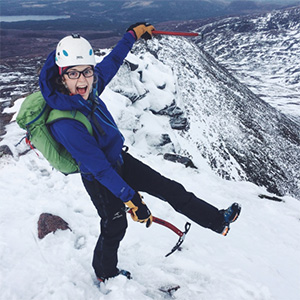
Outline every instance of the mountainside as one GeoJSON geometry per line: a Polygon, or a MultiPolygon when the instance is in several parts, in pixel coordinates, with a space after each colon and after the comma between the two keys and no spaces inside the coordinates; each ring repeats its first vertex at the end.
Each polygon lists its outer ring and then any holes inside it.
{"type": "Polygon", "coordinates": [[[240,81],[245,84],[256,94],[281,111],[287,114],[299,123],[300,123],[300,36],[300,6],[292,8],[279,10],[264,14],[227,18],[216,21],[197,28],[195,23],[194,28],[202,34],[202,39],[197,42],[202,47],[220,63],[224,66],[240,81]]]}
{"type": "Polygon", "coordinates": [[[130,107],[125,111],[119,112],[121,131],[130,132],[127,143],[134,145],[140,143],[148,148],[149,153],[165,154],[166,152],[191,157],[196,167],[199,160],[204,159],[214,171],[223,178],[231,180],[248,180],[260,186],[264,186],[271,192],[280,195],[290,194],[300,199],[300,190],[299,186],[300,126],[257,96],[232,76],[227,70],[222,67],[209,55],[187,39],[179,38],[166,37],[154,39],[146,43],[142,41],[136,44],[133,50],[134,55],[130,55],[110,85],[112,90],[132,103],[136,111],[134,115],[130,107]]]}
{"type": "MultiPolygon", "coordinates": [[[[152,133],[146,133],[140,120],[133,129],[138,135],[140,126],[144,135],[143,139],[156,151],[164,146],[162,153],[167,151],[192,157],[196,166],[198,157],[204,158],[215,172],[226,179],[247,180],[266,187],[271,192],[281,195],[289,193],[299,198],[299,125],[297,121],[299,116],[300,92],[299,88],[300,76],[299,34],[300,22],[299,7],[274,12],[253,17],[230,18],[202,26],[199,31],[203,33],[204,39],[196,41],[200,47],[204,47],[205,52],[186,39],[176,38],[156,38],[146,43],[137,43],[134,50],[138,63],[129,64],[132,71],[128,71],[128,65],[123,66],[112,84],[117,86],[116,92],[121,93],[129,100],[143,106],[158,123],[168,115],[173,131],[169,132],[161,127],[152,138],[152,133]],[[150,72],[148,64],[143,65],[138,57],[145,54],[153,64],[150,72]],[[184,149],[180,144],[181,139],[189,139],[190,149],[184,149]],[[274,106],[284,112],[291,114],[295,122],[273,108],[274,106]],[[150,80],[155,89],[147,88],[146,73],[150,80]],[[214,55],[219,62],[229,69],[230,73],[213,59],[214,55]],[[172,90],[167,88],[171,79],[172,90]],[[252,92],[240,82],[247,84],[252,92]],[[255,93],[260,94],[260,98],[255,93]]],[[[28,83],[36,81],[31,71],[23,65],[25,77],[15,72],[10,74],[12,82],[8,81],[6,76],[1,76],[1,81],[5,83],[2,92],[7,97],[28,90],[28,83]],[[19,77],[28,82],[21,85],[14,82],[19,77]]]]}
{"type": "Polygon", "coordinates": [[[113,89],[140,105],[143,109],[143,116],[147,111],[147,116],[154,118],[153,123],[161,122],[159,116],[170,116],[170,125],[174,130],[171,136],[165,128],[159,129],[154,137],[143,124],[142,118],[133,129],[137,136],[142,133],[150,145],[157,146],[163,138],[168,150],[178,154],[190,156],[196,161],[199,156],[204,157],[212,168],[223,178],[239,180],[244,179],[266,187],[271,192],[281,195],[289,193],[299,198],[300,194],[299,183],[300,127],[295,123],[254,94],[215,62],[213,58],[185,39],[175,38],[166,38],[156,39],[146,44],[138,43],[134,49],[134,54],[142,59],[138,62],[130,73],[124,74],[124,67],[112,84],[113,89]],[[189,141],[190,148],[182,148],[179,142],[183,139],[189,141]],[[151,64],[142,62],[144,56],[150,60],[151,64]],[[172,75],[172,83],[168,75],[172,75]],[[150,89],[148,84],[155,88],[150,89]]]}
{"type": "MultiPolygon", "coordinates": [[[[132,154],[164,175],[180,182],[190,191],[219,208],[225,208],[235,201],[242,205],[242,214],[232,226],[228,236],[224,237],[203,228],[191,221],[192,227],[180,249],[167,258],[165,256],[179,239],[174,233],[158,224],[154,224],[149,228],[128,218],[128,229],[119,251],[119,267],[131,271],[133,279],[128,281],[123,275],[110,280],[99,289],[91,264],[93,249],[99,235],[99,217],[82,184],[79,174],[66,176],[52,169],[46,160],[29,149],[25,142],[14,146],[25,134],[14,121],[24,97],[12,101],[11,96],[24,95],[31,89],[38,89],[36,76],[32,61],[24,61],[25,78],[23,71],[10,73],[10,88],[1,100],[0,125],[0,207],[0,249],[1,269],[0,294],[3,299],[65,299],[162,300],[171,298],[194,300],[254,300],[299,299],[300,258],[299,253],[300,230],[299,171],[300,141],[298,125],[252,92],[209,55],[188,39],[171,37],[154,38],[150,41],[137,42],[116,76],[101,95],[124,136],[132,154]],[[39,240],[37,224],[41,213],[50,213],[64,219],[71,230],[58,230],[39,240]],[[273,193],[294,195],[275,199],[266,192],[266,188],[273,193]],[[179,154],[174,159],[185,164],[173,163],[164,158],[175,157],[167,154],[179,154]],[[272,201],[261,198],[261,194],[271,196],[272,201]]],[[[182,229],[188,218],[175,212],[167,203],[142,192],[153,215],[166,220],[182,229]]],[[[97,51],[98,62],[110,49],[97,51]]],[[[0,79],[7,84],[7,73],[2,73],[0,79]]]]}

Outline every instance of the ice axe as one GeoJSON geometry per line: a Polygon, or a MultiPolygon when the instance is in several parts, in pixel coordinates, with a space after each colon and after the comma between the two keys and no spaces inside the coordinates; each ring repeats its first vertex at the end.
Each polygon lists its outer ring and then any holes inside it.
{"type": "Polygon", "coordinates": [[[191,32],[181,32],[165,31],[153,30],[152,33],[154,35],[165,35],[182,36],[199,36],[199,33],[191,32]]]}
{"type": "MultiPolygon", "coordinates": [[[[178,250],[182,243],[183,243],[186,236],[191,226],[191,223],[187,222],[186,222],[184,231],[182,231],[172,224],[167,221],[164,220],[153,216],[153,222],[159,224],[168,228],[173,231],[173,232],[179,236],[179,239],[176,244],[169,253],[164,256],[167,257],[173,253],[177,250],[178,250]]],[[[131,213],[131,209],[130,209],[126,211],[129,213],[131,213]]]]}
{"type": "Polygon", "coordinates": [[[191,226],[191,223],[187,222],[186,222],[185,226],[185,230],[183,231],[180,230],[172,224],[164,220],[153,216],[153,222],[164,226],[168,228],[178,235],[179,237],[179,239],[176,244],[169,253],[164,256],[167,257],[176,251],[180,247],[184,240],[186,235],[188,232],[191,226]]]}

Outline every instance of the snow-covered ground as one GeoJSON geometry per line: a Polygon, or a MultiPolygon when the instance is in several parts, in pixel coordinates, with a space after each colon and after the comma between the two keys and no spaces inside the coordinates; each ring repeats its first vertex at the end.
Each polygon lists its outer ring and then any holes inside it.
{"type": "Polygon", "coordinates": [[[205,32],[205,36],[204,40],[199,41],[199,45],[203,47],[209,53],[221,64],[227,68],[239,81],[247,85],[255,94],[259,95],[262,99],[299,122],[300,118],[300,71],[299,67],[300,57],[300,24],[299,20],[300,12],[300,5],[293,8],[282,9],[259,15],[251,15],[239,17],[229,17],[203,26],[200,31],[205,32]]]}
{"type": "MultiPolygon", "coordinates": [[[[108,88],[102,98],[115,101],[107,104],[115,117],[130,146],[130,153],[144,161],[163,174],[182,183],[186,188],[219,208],[226,208],[234,202],[239,202],[242,206],[241,216],[232,226],[228,236],[224,237],[201,227],[192,222],[192,226],[182,246],[182,251],[178,251],[166,258],[165,256],[177,242],[178,238],[173,232],[157,224],[153,224],[148,230],[142,225],[129,220],[129,227],[119,249],[119,267],[129,270],[134,278],[128,281],[123,275],[108,281],[105,288],[108,293],[104,294],[95,284],[95,278],[91,264],[93,249],[99,234],[99,218],[81,183],[79,175],[64,176],[51,168],[47,162],[32,151],[23,156],[17,156],[26,147],[22,143],[17,149],[13,147],[25,133],[13,122],[7,126],[7,133],[0,144],[7,144],[13,149],[14,157],[2,157],[0,161],[0,245],[0,299],[7,300],[48,300],[91,299],[124,300],[136,299],[225,300],[231,299],[240,300],[300,300],[300,202],[292,197],[283,197],[284,202],[276,202],[259,198],[259,194],[268,194],[265,190],[250,183],[223,180],[211,171],[206,161],[199,155],[194,162],[197,166],[197,170],[167,161],[155,151],[150,152],[145,140],[137,141],[130,126],[134,123],[135,110],[140,109],[140,103],[131,104],[123,97],[108,88]],[[67,222],[72,230],[58,231],[39,240],[37,236],[37,222],[40,214],[46,212],[60,216],[67,222]],[[181,286],[172,297],[159,290],[162,286],[181,286]]],[[[187,218],[177,213],[167,204],[144,193],[146,203],[154,215],[167,220],[183,230],[187,218]]],[[[145,127],[155,135],[160,125],[166,129],[167,122],[162,115],[159,122],[157,116],[149,114],[142,116],[145,127]]],[[[8,112],[17,111],[22,100],[18,100],[14,107],[4,111],[8,112]]],[[[180,140],[181,148],[189,149],[190,143],[180,140]]]]}

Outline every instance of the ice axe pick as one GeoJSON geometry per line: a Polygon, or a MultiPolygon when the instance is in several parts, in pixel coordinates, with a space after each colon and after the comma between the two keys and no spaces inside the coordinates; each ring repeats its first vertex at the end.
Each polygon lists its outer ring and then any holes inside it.
{"type": "Polygon", "coordinates": [[[169,253],[164,256],[167,257],[176,251],[180,247],[184,240],[191,226],[191,223],[187,222],[186,222],[185,226],[185,230],[183,231],[180,230],[172,224],[164,220],[153,216],[153,222],[164,226],[168,228],[178,235],[179,237],[179,239],[176,244],[169,253]]]}

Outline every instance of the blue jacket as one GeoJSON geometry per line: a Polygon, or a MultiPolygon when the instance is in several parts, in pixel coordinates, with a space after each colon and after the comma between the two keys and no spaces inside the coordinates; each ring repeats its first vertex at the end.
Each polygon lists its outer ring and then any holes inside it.
{"type": "MultiPolygon", "coordinates": [[[[97,180],[106,187],[117,197],[126,202],[133,198],[135,192],[122,178],[116,171],[118,164],[123,163],[121,155],[124,139],[107,108],[103,101],[97,96],[98,104],[94,114],[96,117],[97,121],[90,120],[94,131],[93,137],[90,135],[84,125],[75,120],[69,119],[65,119],[57,121],[50,126],[51,131],[55,139],[63,145],[71,154],[80,166],[82,176],[89,180],[97,180]],[[96,124],[98,122],[103,130],[102,132],[96,124]]],[[[83,99],[80,95],[66,95],[57,91],[55,81],[58,76],[58,68],[55,62],[55,50],[48,57],[40,74],[39,81],[41,91],[48,105],[54,109],[71,111],[78,110],[88,117],[92,109],[92,103],[83,99]]],[[[117,72],[123,61],[134,44],[135,40],[131,33],[126,33],[123,37],[110,53],[100,63],[95,66],[95,73],[98,77],[97,91],[100,96],[104,89],[117,72]]]]}

